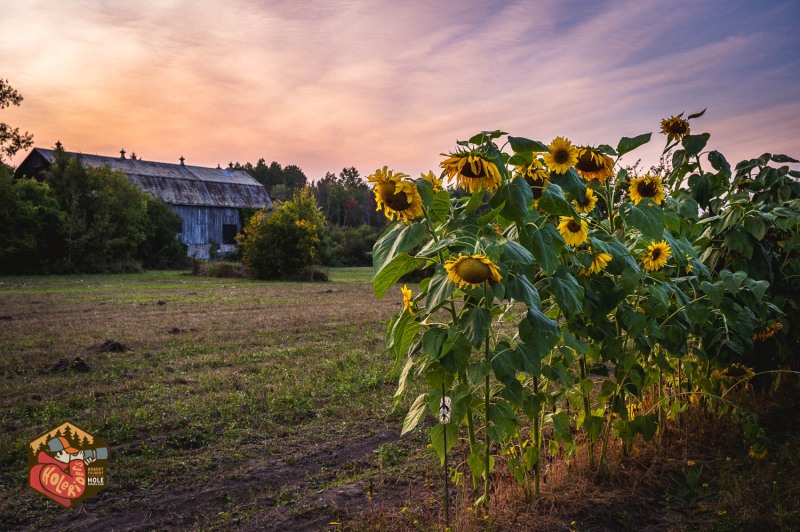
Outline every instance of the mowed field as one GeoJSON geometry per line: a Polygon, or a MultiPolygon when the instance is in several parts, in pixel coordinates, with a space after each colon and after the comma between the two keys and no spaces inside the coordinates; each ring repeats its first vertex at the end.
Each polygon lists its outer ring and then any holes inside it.
{"type": "Polygon", "coordinates": [[[425,446],[421,436],[400,440],[399,433],[405,408],[392,409],[392,398],[399,371],[385,353],[383,336],[390,316],[402,308],[400,290],[376,302],[369,281],[370,269],[331,269],[332,283],[276,283],[194,277],[182,272],[158,272],[131,275],[0,278],[0,481],[0,528],[139,529],[317,529],[369,523],[384,505],[401,506],[409,485],[400,478],[425,446]],[[66,420],[109,442],[110,486],[75,509],[66,510],[28,488],[26,444],[66,420]]]}

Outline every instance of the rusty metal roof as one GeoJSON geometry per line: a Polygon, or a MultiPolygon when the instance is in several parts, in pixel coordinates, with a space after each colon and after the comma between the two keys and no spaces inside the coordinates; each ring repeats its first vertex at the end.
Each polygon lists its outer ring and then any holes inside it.
{"type": "MultiPolygon", "coordinates": [[[[145,192],[149,193],[168,204],[181,205],[244,208],[272,208],[272,203],[265,187],[254,178],[244,171],[218,168],[211,168],[104,156],[65,152],[68,155],[80,158],[84,165],[90,167],[102,167],[107,165],[113,170],[123,172],[132,183],[145,192]]],[[[50,149],[35,148],[28,157],[37,152],[51,164],[55,159],[55,151],[50,149]]]]}

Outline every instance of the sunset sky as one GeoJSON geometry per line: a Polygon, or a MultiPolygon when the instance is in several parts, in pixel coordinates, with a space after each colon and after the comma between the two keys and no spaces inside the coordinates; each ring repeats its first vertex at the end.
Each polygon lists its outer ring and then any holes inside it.
{"type": "Polygon", "coordinates": [[[588,1],[246,0],[0,0],[0,78],[7,79],[25,98],[21,107],[0,110],[0,121],[33,133],[36,147],[52,147],[59,139],[69,151],[115,156],[122,147],[147,160],[174,162],[183,154],[188,164],[207,166],[264,159],[299,166],[312,180],[354,165],[364,176],[385,165],[413,176],[438,168],[441,153],[481,130],[496,129],[548,143],[559,134],[578,144],[616,144],[619,138],[654,131],[652,143],[622,161],[631,164],[640,156],[647,166],[656,162],[666,140],[658,133],[660,118],[708,109],[705,116],[692,123],[692,133],[711,132],[710,147],[721,151],[732,163],[770,151],[800,157],[800,3],[796,0],[588,1]]]}

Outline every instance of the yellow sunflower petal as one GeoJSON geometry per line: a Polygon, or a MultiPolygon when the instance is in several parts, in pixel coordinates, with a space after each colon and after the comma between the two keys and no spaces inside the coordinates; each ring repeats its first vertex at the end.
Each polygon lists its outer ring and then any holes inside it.
{"type": "Polygon", "coordinates": [[[586,221],[581,219],[580,223],[576,222],[572,217],[564,216],[560,216],[560,222],[557,228],[567,244],[574,247],[580,245],[588,240],[588,225],[586,221]]]}
{"type": "Polygon", "coordinates": [[[444,266],[450,280],[460,288],[475,288],[486,282],[499,282],[502,278],[497,267],[492,261],[482,254],[466,255],[460,254],[456,257],[452,257],[446,261],[444,266]]]}
{"type": "Polygon", "coordinates": [[[651,243],[648,247],[646,252],[642,255],[642,259],[645,269],[649,271],[655,271],[659,270],[665,266],[671,254],[671,248],[664,239],[660,242],[656,243],[651,243]]]}
{"type": "Polygon", "coordinates": [[[578,151],[576,147],[572,145],[569,139],[558,136],[551,143],[548,147],[549,151],[543,155],[544,162],[549,167],[551,171],[561,174],[565,173],[578,162],[578,151]]]}

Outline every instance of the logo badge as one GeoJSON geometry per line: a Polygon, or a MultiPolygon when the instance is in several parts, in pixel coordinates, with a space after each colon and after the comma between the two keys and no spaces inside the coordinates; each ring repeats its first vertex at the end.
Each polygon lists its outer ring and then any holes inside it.
{"type": "Polygon", "coordinates": [[[83,430],[70,422],[67,422],[39,436],[28,444],[28,467],[30,487],[65,507],[71,507],[96,494],[107,486],[108,458],[108,449],[105,441],[83,430]]]}

